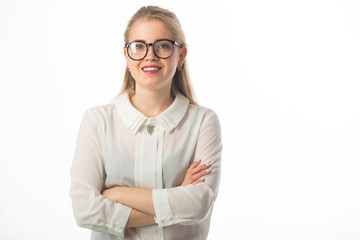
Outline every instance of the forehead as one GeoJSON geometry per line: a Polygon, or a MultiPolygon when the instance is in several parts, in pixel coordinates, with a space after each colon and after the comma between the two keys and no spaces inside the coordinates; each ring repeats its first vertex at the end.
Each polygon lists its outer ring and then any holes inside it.
{"type": "Polygon", "coordinates": [[[143,19],[136,21],[129,31],[129,42],[136,40],[142,40],[148,42],[153,42],[159,39],[164,39],[164,38],[172,40],[172,36],[171,31],[170,31],[165,23],[159,20],[146,20],[143,19]]]}

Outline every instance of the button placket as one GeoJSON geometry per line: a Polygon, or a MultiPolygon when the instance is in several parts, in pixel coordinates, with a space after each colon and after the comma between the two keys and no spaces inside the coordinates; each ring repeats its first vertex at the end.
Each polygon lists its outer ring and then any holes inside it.
{"type": "MultiPolygon", "coordinates": [[[[162,159],[158,158],[161,156],[162,158],[162,147],[163,142],[160,136],[162,132],[159,124],[156,119],[147,118],[137,134],[136,156],[135,159],[136,164],[135,169],[137,180],[137,187],[150,188],[152,189],[159,188],[159,180],[160,178],[162,183],[162,171],[159,172],[159,164],[162,164],[162,159]]],[[[142,228],[137,229],[139,236],[163,236],[162,229],[155,225],[142,228]]],[[[158,238],[162,240],[162,237],[158,238]]],[[[162,170],[162,165],[160,169],[162,170]]],[[[160,188],[163,186],[161,184],[160,188]]]]}

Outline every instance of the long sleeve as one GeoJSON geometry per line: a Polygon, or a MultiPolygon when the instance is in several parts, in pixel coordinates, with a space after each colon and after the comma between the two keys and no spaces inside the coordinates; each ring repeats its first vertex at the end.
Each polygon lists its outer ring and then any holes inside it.
{"type": "Polygon", "coordinates": [[[101,232],[106,232],[120,236],[124,236],[124,229],[131,211],[130,207],[108,200],[100,194],[103,188],[106,175],[104,167],[102,152],[102,143],[106,128],[104,109],[94,108],[87,111],[81,123],[75,152],[73,162],[70,173],[72,180],[70,194],[72,201],[73,209],[76,221],[79,226],[101,232]]]}
{"type": "Polygon", "coordinates": [[[222,145],[221,140],[221,134],[220,125],[217,116],[214,112],[209,111],[204,116],[198,137],[197,143],[194,156],[194,160],[201,160],[203,164],[211,164],[211,173],[204,177],[205,182],[195,185],[189,185],[185,187],[176,187],[168,189],[153,189],[153,198],[156,215],[155,221],[162,227],[175,224],[190,225],[199,223],[207,217],[211,212],[213,204],[217,196],[220,178],[221,156],[222,145]]]}

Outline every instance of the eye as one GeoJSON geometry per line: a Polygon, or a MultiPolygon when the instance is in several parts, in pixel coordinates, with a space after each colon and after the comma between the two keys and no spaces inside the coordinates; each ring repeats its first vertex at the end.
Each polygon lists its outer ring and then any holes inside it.
{"type": "Polygon", "coordinates": [[[134,53],[138,52],[145,51],[146,47],[144,43],[140,42],[135,42],[131,43],[130,47],[132,52],[134,53]]]}
{"type": "Polygon", "coordinates": [[[165,44],[161,44],[159,47],[159,48],[164,49],[170,49],[171,48],[170,44],[164,43],[165,44]]]}
{"type": "Polygon", "coordinates": [[[172,50],[172,46],[171,42],[165,41],[161,41],[157,43],[156,44],[156,49],[159,51],[170,51],[172,50]]]}

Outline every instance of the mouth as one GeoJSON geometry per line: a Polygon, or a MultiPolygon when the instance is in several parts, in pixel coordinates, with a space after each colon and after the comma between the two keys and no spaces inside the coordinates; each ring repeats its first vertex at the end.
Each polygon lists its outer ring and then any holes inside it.
{"type": "Polygon", "coordinates": [[[146,73],[155,73],[161,70],[161,68],[162,67],[153,65],[151,66],[145,66],[141,69],[146,73]]]}

